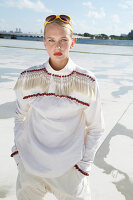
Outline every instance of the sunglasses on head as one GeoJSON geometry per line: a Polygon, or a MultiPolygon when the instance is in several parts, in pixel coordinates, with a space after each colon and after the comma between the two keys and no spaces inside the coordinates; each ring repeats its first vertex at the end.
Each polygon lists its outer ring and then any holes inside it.
{"type": "Polygon", "coordinates": [[[51,23],[57,19],[59,19],[64,22],[70,24],[72,28],[72,22],[70,17],[66,15],[51,15],[45,18],[45,24],[44,25],[48,24],[46,23],[51,23]]]}

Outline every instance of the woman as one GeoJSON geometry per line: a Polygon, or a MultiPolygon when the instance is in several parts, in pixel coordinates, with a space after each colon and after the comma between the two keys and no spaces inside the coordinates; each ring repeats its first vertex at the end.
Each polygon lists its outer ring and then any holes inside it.
{"type": "Polygon", "coordinates": [[[93,161],[99,143],[99,139],[103,132],[103,118],[101,110],[101,106],[97,81],[93,73],[76,65],[69,57],[69,51],[74,45],[75,41],[73,37],[72,22],[69,16],[63,15],[52,15],[47,17],[46,16],[44,27],[44,45],[48,53],[49,57],[48,61],[41,65],[30,68],[23,72],[21,74],[16,84],[15,89],[17,97],[17,107],[15,125],[15,144],[12,150],[12,157],[14,157],[18,166],[17,191],[17,196],[18,200],[43,200],[47,192],[51,192],[60,200],[90,200],[89,174],[91,165],[93,161]]]}

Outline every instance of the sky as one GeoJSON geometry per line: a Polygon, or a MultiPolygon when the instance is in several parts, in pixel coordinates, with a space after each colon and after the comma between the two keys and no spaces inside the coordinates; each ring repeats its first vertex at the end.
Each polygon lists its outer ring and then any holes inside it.
{"type": "Polygon", "coordinates": [[[74,33],[84,33],[86,32],[92,34],[98,34],[103,33],[109,35],[113,34],[115,35],[128,34],[133,28],[133,0],[74,0],[0,0],[0,30],[13,31],[17,30],[15,28],[20,28],[22,32],[27,33],[39,33],[43,31],[44,21],[45,17],[52,14],[66,14],[70,16],[72,20],[73,24],[73,29],[74,33]]]}

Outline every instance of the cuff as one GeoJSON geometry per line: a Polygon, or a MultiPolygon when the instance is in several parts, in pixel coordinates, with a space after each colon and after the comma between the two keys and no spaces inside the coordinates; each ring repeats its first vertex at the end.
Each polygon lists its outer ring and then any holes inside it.
{"type": "Polygon", "coordinates": [[[90,173],[92,164],[92,162],[86,162],[81,160],[81,162],[80,160],[77,164],[80,169],[85,172],[90,173]]]}
{"type": "Polygon", "coordinates": [[[20,161],[20,157],[18,153],[18,151],[17,151],[13,153],[12,152],[11,157],[13,157],[17,165],[18,165],[19,161],[20,161]]]}

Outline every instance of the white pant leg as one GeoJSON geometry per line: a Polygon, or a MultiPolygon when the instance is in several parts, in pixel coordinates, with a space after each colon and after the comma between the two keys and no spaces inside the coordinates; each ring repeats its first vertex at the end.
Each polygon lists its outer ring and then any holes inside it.
{"type": "Polygon", "coordinates": [[[76,169],[74,167],[69,170],[63,175],[59,177],[55,178],[44,178],[35,176],[26,171],[22,163],[23,162],[20,162],[18,168],[19,173],[18,176],[17,180],[16,191],[17,199],[20,200],[44,200],[44,197],[47,192],[54,194],[57,199],[58,200],[91,200],[90,190],[89,181],[89,177],[86,176],[82,174],[76,169]]]}
{"type": "Polygon", "coordinates": [[[59,200],[91,200],[91,195],[89,181],[89,177],[84,175],[76,169],[73,167],[62,176],[55,178],[49,179],[45,178],[45,182],[51,186],[53,193],[56,197],[59,200]]]}
{"type": "Polygon", "coordinates": [[[20,162],[18,166],[18,174],[16,186],[16,195],[18,200],[43,200],[45,195],[48,191],[49,190],[49,186],[46,185],[44,181],[41,177],[38,177],[28,173],[25,169],[21,161],[20,162]]]}

